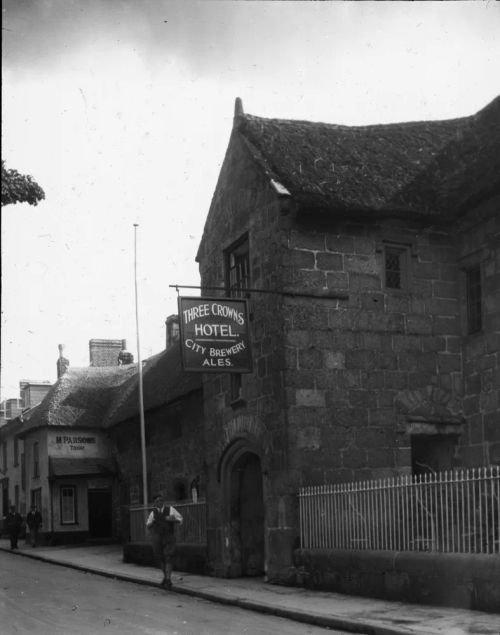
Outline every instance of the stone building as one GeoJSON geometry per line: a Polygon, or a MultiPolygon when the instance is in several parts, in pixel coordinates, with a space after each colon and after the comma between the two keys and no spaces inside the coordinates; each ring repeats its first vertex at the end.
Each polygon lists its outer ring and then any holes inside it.
{"type": "MultiPolygon", "coordinates": [[[[167,349],[145,361],[142,374],[148,484],[149,499],[160,491],[170,501],[180,501],[191,497],[190,486],[193,481],[199,482],[200,496],[205,494],[203,407],[200,375],[182,372],[179,346],[169,341],[167,349]]],[[[142,473],[138,373],[134,373],[112,401],[103,421],[103,425],[115,448],[115,456],[119,469],[121,485],[121,505],[142,505],[142,473]]]]}
{"type": "Polygon", "coordinates": [[[203,295],[242,295],[250,299],[254,366],[250,374],[207,374],[203,376],[207,478],[209,567],[217,575],[267,575],[269,580],[288,581],[298,537],[297,490],[303,486],[500,463],[500,98],[475,115],[453,120],[356,127],[263,118],[244,114],[240,100],[236,101],[234,125],[197,254],[203,295]]]}

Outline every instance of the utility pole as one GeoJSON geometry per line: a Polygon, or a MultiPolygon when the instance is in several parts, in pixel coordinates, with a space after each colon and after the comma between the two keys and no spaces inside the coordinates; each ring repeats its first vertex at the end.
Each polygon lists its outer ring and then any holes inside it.
{"type": "Polygon", "coordinates": [[[146,455],[145,423],[144,414],[143,383],[142,372],[142,364],[140,352],[139,320],[138,299],[137,264],[137,230],[138,224],[134,224],[134,266],[135,288],[136,327],[137,347],[138,376],[139,384],[139,405],[140,419],[141,441],[142,470],[143,492],[143,505],[145,508],[148,504],[147,462],[146,455]]]}

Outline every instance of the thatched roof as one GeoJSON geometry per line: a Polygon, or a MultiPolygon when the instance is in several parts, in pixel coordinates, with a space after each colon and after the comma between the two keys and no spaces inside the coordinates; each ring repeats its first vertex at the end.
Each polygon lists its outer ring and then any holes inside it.
{"type": "Polygon", "coordinates": [[[52,387],[44,399],[25,420],[22,427],[22,434],[39,427],[48,426],[62,426],[92,428],[100,427],[107,409],[122,385],[138,371],[135,364],[124,366],[106,367],[70,368],[52,387]]]}
{"type": "MultiPolygon", "coordinates": [[[[174,346],[148,359],[143,365],[143,392],[144,410],[148,411],[173,402],[197,390],[201,390],[202,384],[201,374],[185,372],[182,367],[180,346],[174,346]]],[[[105,427],[111,427],[123,421],[139,416],[139,403],[138,398],[139,384],[138,372],[131,377],[116,396],[107,413],[105,423],[105,427]]]]}
{"type": "Polygon", "coordinates": [[[318,209],[336,212],[349,211],[371,214],[382,212],[396,215],[412,213],[425,215],[455,213],[459,201],[461,208],[490,195],[500,193],[500,97],[474,116],[450,120],[362,126],[347,126],[312,122],[262,118],[242,113],[241,103],[237,101],[233,134],[238,135],[269,178],[284,186],[303,210],[318,209]]]}

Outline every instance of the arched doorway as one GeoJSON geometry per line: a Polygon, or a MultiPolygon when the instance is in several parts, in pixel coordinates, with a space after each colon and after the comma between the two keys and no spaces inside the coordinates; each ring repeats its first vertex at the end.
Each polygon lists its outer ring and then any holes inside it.
{"type": "Polygon", "coordinates": [[[265,574],[265,514],[262,469],[260,456],[251,444],[240,438],[227,450],[220,464],[221,470],[220,474],[225,494],[225,515],[228,529],[229,539],[226,555],[226,561],[229,566],[226,570],[230,577],[245,576],[260,576],[265,574]]]}
{"type": "Polygon", "coordinates": [[[233,467],[231,477],[231,525],[236,530],[233,535],[236,550],[232,552],[239,551],[241,566],[241,576],[259,576],[264,574],[265,564],[264,515],[263,489],[261,464],[259,457],[251,452],[246,452],[236,461],[233,467]]]}

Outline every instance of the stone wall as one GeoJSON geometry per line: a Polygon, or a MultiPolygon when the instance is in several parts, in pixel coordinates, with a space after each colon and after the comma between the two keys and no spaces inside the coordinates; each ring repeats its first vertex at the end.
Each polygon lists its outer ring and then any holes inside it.
{"type": "MultiPolygon", "coordinates": [[[[208,374],[204,376],[205,419],[207,450],[209,516],[208,521],[208,550],[211,570],[219,575],[230,575],[235,559],[231,543],[231,523],[228,517],[228,499],[220,469],[221,463],[234,442],[240,438],[261,458],[266,515],[267,570],[275,568],[274,560],[292,561],[291,527],[295,517],[292,508],[295,503],[296,483],[290,483],[288,469],[288,441],[285,416],[286,411],[283,378],[284,361],[282,296],[278,293],[252,293],[250,299],[253,372],[241,376],[241,398],[235,400],[231,390],[231,376],[227,374],[208,374]]],[[[282,257],[285,247],[282,241],[282,206],[268,179],[251,158],[247,148],[236,138],[229,146],[205,228],[205,232],[198,256],[202,286],[223,286],[225,282],[225,251],[246,234],[249,242],[251,287],[271,291],[282,289],[282,257]]]]}
{"type": "Polygon", "coordinates": [[[309,217],[301,222],[292,223],[289,230],[287,261],[288,284],[298,288],[348,292],[348,301],[297,299],[286,302],[286,381],[290,427],[294,441],[292,462],[300,470],[302,483],[307,485],[384,477],[411,471],[410,429],[407,424],[408,416],[454,422],[461,409],[461,345],[459,310],[458,276],[453,239],[444,228],[397,222],[335,223],[309,217]],[[385,288],[383,251],[386,243],[407,247],[407,278],[404,289],[385,288]]]}
{"type": "MultiPolygon", "coordinates": [[[[145,413],[146,443],[146,452],[149,496],[150,500],[157,492],[161,492],[170,500],[179,500],[181,489],[186,493],[185,498],[190,497],[190,482],[198,476],[200,483],[200,496],[205,496],[204,450],[202,400],[201,390],[183,400],[145,413]]],[[[142,504],[142,473],[140,425],[139,417],[114,426],[109,433],[115,444],[115,454],[119,469],[122,494],[119,505],[142,504]]]]}
{"type": "Polygon", "coordinates": [[[443,554],[414,552],[384,552],[368,551],[296,550],[296,567],[293,571],[295,583],[315,590],[324,590],[389,600],[464,608],[497,613],[500,605],[500,588],[498,584],[500,577],[500,560],[489,555],[479,554],[443,554]]]}
{"type": "Polygon", "coordinates": [[[471,265],[480,264],[482,277],[483,309],[483,331],[468,336],[465,321],[465,307],[463,307],[461,328],[464,378],[463,412],[467,422],[467,433],[464,439],[462,451],[464,460],[467,464],[484,465],[500,463],[500,197],[480,207],[469,217],[460,223],[458,230],[458,245],[457,254],[460,284],[463,292],[464,282],[464,270],[471,265]]]}

